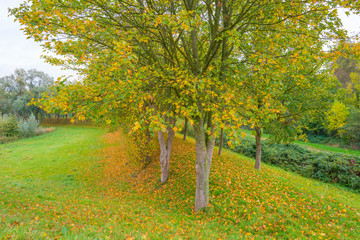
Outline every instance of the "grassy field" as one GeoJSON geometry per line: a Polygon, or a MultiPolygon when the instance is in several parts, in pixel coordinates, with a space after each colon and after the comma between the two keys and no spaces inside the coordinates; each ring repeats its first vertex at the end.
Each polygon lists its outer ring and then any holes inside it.
{"type": "Polygon", "coordinates": [[[261,173],[253,169],[253,161],[240,155],[225,151],[222,157],[214,157],[210,179],[211,205],[205,212],[194,213],[192,209],[194,203],[195,183],[195,171],[194,167],[195,149],[193,140],[183,141],[179,138],[175,139],[171,162],[170,179],[166,184],[160,185],[159,180],[160,169],[157,158],[145,169],[139,168],[131,159],[131,150],[128,150],[127,139],[119,133],[105,133],[103,129],[84,127],[58,127],[54,132],[37,137],[22,140],[0,146],[0,239],[193,239],[360,239],[360,195],[335,186],[304,178],[264,164],[261,173]]]}
{"type": "Polygon", "coordinates": [[[356,150],[344,148],[329,146],[324,144],[308,143],[310,142],[295,141],[295,143],[303,146],[306,147],[311,150],[315,149],[321,151],[327,152],[342,153],[358,155],[360,156],[360,151],[358,150],[356,150]]]}
{"type": "MultiPolygon", "coordinates": [[[[356,150],[338,147],[329,146],[324,144],[319,144],[306,142],[300,141],[296,141],[293,143],[300,145],[309,149],[309,150],[316,151],[328,152],[341,153],[359,155],[360,157],[360,150],[356,150]]],[[[243,129],[244,132],[249,135],[252,135],[252,131],[243,129]]],[[[263,134],[263,138],[267,138],[270,136],[267,134],[263,134]]]]}

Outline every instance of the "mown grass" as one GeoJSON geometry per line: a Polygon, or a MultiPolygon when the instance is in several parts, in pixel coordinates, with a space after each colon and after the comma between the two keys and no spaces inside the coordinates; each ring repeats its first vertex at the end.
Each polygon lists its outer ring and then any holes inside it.
{"type": "Polygon", "coordinates": [[[109,133],[103,136],[104,130],[94,128],[66,127],[45,135],[0,146],[0,239],[196,239],[297,239],[309,238],[357,239],[360,235],[360,195],[335,186],[304,178],[264,164],[261,173],[253,168],[253,161],[240,155],[225,151],[222,157],[214,156],[210,181],[210,206],[205,212],[194,213],[192,209],[194,203],[195,183],[195,171],[194,167],[195,151],[193,139],[183,142],[179,137],[175,139],[169,181],[161,186],[159,182],[160,168],[155,153],[153,162],[145,168],[141,168],[131,159],[132,151],[125,136],[118,133],[109,133]]]}
{"type": "MultiPolygon", "coordinates": [[[[360,157],[360,150],[356,150],[345,148],[331,146],[323,144],[319,144],[301,141],[295,141],[294,143],[298,145],[300,145],[313,151],[319,151],[332,153],[331,152],[337,153],[341,153],[359,155],[360,157]]],[[[244,132],[248,135],[252,135],[252,131],[243,129],[244,132]]],[[[265,138],[265,139],[271,137],[267,134],[263,134],[262,137],[265,138]]]]}
{"type": "Polygon", "coordinates": [[[358,155],[360,156],[360,151],[358,150],[356,150],[345,148],[336,147],[330,146],[323,144],[310,143],[308,142],[297,141],[294,143],[301,145],[310,149],[310,150],[315,149],[322,151],[328,152],[341,153],[349,154],[358,155]]]}

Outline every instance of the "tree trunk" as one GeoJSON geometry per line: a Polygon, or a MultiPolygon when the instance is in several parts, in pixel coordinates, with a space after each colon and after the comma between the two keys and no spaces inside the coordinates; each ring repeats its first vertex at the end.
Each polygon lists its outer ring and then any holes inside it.
{"type": "MultiPolygon", "coordinates": [[[[151,133],[148,125],[146,131],[146,136],[147,146],[149,146],[151,142],[151,133]]],[[[147,152],[145,159],[145,166],[149,164],[151,161],[151,157],[149,152],[147,148],[146,151],[147,149],[146,153],[147,152]]]]}
{"type": "Polygon", "coordinates": [[[208,140],[206,140],[204,128],[202,123],[199,125],[194,125],[194,130],[196,142],[196,191],[195,204],[194,211],[198,211],[202,209],[207,207],[209,203],[209,176],[211,165],[212,156],[215,143],[215,139],[212,135],[208,140]]]}
{"type": "Polygon", "coordinates": [[[172,145],[175,134],[174,130],[173,130],[172,126],[168,126],[167,129],[167,139],[165,144],[165,139],[163,131],[158,131],[158,137],[160,148],[160,155],[161,175],[161,183],[163,183],[167,181],[169,177],[169,163],[171,152],[172,145]]]}
{"type": "Polygon", "coordinates": [[[185,118],[184,134],[183,140],[185,141],[187,136],[188,124],[188,118],[185,118]]]}
{"type": "Polygon", "coordinates": [[[260,170],[261,168],[261,128],[257,127],[255,127],[256,137],[255,135],[256,141],[256,152],[255,161],[256,159],[255,165],[255,169],[256,169],[260,170]]]}
{"type": "Polygon", "coordinates": [[[218,155],[221,156],[222,152],[223,144],[223,128],[221,128],[220,138],[219,149],[218,155]]]}

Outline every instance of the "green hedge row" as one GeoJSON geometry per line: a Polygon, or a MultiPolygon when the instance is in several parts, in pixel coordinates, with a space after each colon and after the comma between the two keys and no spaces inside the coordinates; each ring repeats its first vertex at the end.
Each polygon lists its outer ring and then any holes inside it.
{"type": "MultiPolygon", "coordinates": [[[[262,142],[262,161],[266,163],[278,166],[283,169],[292,171],[304,176],[331,183],[337,183],[355,190],[360,191],[360,157],[358,156],[335,153],[312,152],[300,146],[293,144],[281,144],[271,143],[265,140],[262,142]]],[[[256,152],[255,139],[250,138],[246,138],[242,140],[241,144],[231,147],[232,150],[250,157],[254,158],[256,152]]]]}

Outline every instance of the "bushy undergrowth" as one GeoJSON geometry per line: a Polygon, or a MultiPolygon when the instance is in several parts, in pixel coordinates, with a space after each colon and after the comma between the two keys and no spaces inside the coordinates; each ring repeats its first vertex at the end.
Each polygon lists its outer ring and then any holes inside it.
{"type": "MultiPolygon", "coordinates": [[[[360,149],[360,143],[354,140],[354,141],[349,140],[349,137],[334,136],[328,135],[318,134],[320,135],[314,134],[307,134],[307,136],[308,142],[318,144],[322,144],[332,146],[337,146],[343,148],[347,148],[356,150],[360,149]]],[[[356,134],[356,131],[353,132],[355,132],[354,135],[356,134]]]]}
{"type": "Polygon", "coordinates": [[[23,137],[30,137],[36,135],[36,131],[39,126],[39,121],[37,120],[36,119],[34,115],[33,114],[26,120],[20,120],[19,122],[19,126],[20,132],[23,137]]]}
{"type": "Polygon", "coordinates": [[[50,118],[44,118],[46,119],[41,119],[41,122],[40,122],[42,126],[50,127],[57,126],[87,126],[91,127],[96,126],[91,120],[87,120],[83,121],[75,120],[72,122],[72,118],[54,118],[48,119],[50,118]]]}
{"type": "Polygon", "coordinates": [[[307,134],[307,138],[310,143],[322,144],[326,144],[333,139],[329,136],[324,135],[320,134],[307,134]]]}
{"type": "Polygon", "coordinates": [[[17,140],[19,138],[24,138],[42,134],[53,131],[55,129],[51,128],[43,129],[39,126],[39,121],[35,119],[37,118],[32,114],[28,119],[22,119],[18,120],[15,116],[5,116],[1,118],[0,119],[0,144],[9,142],[17,140]]]}
{"type": "MultiPolygon", "coordinates": [[[[312,152],[300,146],[293,144],[277,144],[264,140],[262,144],[262,161],[266,163],[278,166],[284,169],[299,173],[304,176],[312,178],[326,182],[337,183],[341,185],[355,190],[360,191],[360,156],[335,153],[312,152]]],[[[234,151],[253,158],[255,157],[256,149],[255,140],[251,138],[244,138],[240,144],[230,148],[234,151]]]]}
{"type": "Polygon", "coordinates": [[[6,116],[1,118],[0,119],[0,143],[3,143],[17,139],[17,136],[18,138],[20,132],[16,118],[12,116],[8,117],[6,116]]]}

